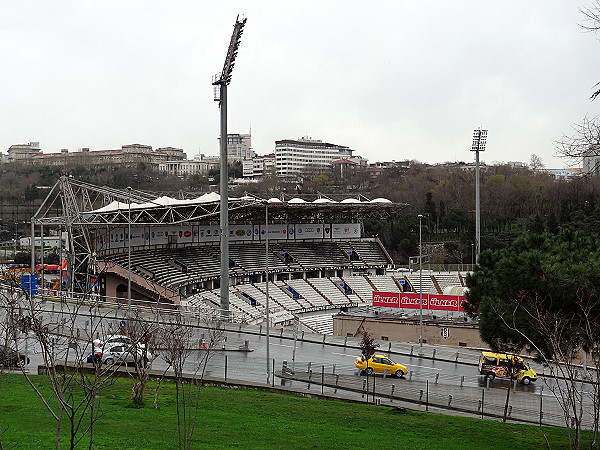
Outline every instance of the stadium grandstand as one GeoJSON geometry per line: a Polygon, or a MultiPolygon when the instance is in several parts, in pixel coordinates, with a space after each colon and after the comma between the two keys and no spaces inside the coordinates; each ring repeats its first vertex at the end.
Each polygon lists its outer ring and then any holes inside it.
{"type": "MultiPolygon", "coordinates": [[[[333,315],[344,309],[371,306],[373,291],[397,292],[418,291],[441,294],[447,287],[464,285],[461,275],[393,271],[393,261],[378,238],[365,236],[362,220],[366,218],[388,218],[401,213],[406,206],[383,199],[352,198],[336,201],[323,197],[310,201],[298,198],[268,199],[246,196],[228,200],[229,269],[228,284],[229,321],[259,325],[265,320],[267,302],[271,324],[284,326],[298,320],[306,330],[329,334],[333,332],[333,315]]],[[[64,258],[69,262],[62,289],[72,292],[89,293],[106,302],[149,304],[182,309],[191,313],[218,313],[221,307],[220,198],[215,192],[196,197],[182,194],[176,198],[129,189],[123,190],[97,186],[62,176],[32,220],[32,235],[47,236],[50,229],[68,235],[64,258]]]]}

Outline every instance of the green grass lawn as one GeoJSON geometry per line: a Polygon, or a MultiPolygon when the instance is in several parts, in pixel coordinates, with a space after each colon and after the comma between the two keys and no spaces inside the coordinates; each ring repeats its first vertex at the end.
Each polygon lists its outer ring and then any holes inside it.
{"type": "MultiPolygon", "coordinates": [[[[330,400],[319,400],[255,390],[202,387],[197,422],[191,448],[270,448],[301,449],[308,448],[341,449],[362,448],[439,449],[487,449],[491,448],[514,449],[545,448],[547,439],[552,449],[568,448],[567,431],[559,428],[506,424],[496,421],[457,417],[412,411],[402,413],[392,408],[330,400]]],[[[159,389],[158,410],[152,407],[155,383],[149,383],[147,400],[143,408],[134,408],[131,396],[131,379],[116,379],[112,385],[102,390],[97,399],[103,415],[95,424],[94,449],[178,449],[175,386],[165,382],[159,389]]],[[[54,449],[56,422],[21,374],[3,374],[0,384],[0,427],[2,448],[21,449],[54,449]]],[[[50,380],[44,376],[31,376],[34,382],[47,394],[50,380]]],[[[61,448],[69,448],[68,425],[64,422],[61,448]]],[[[76,448],[87,448],[89,441],[86,437],[76,448]]],[[[588,448],[588,433],[581,448],[588,448]]]]}

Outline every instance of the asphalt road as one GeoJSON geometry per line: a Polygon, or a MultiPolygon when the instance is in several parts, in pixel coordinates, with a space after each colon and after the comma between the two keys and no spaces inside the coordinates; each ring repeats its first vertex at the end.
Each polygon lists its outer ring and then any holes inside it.
{"type": "MultiPolygon", "coordinates": [[[[497,417],[502,414],[509,382],[496,379],[490,386],[478,373],[477,364],[480,351],[475,349],[424,346],[395,342],[381,342],[378,351],[407,366],[409,373],[405,378],[375,377],[376,393],[372,396],[372,381],[360,375],[354,365],[355,358],[360,355],[359,339],[299,332],[295,342],[292,331],[271,330],[268,361],[266,331],[263,327],[225,324],[222,338],[212,351],[200,350],[201,340],[208,337],[209,331],[196,320],[191,320],[194,324],[193,337],[190,342],[191,352],[184,369],[187,373],[204,372],[203,376],[268,384],[281,384],[299,389],[320,390],[326,394],[399,403],[427,410],[431,408],[449,408],[476,416],[484,412],[486,416],[497,417]],[[284,362],[295,374],[282,373],[284,362]],[[238,351],[247,342],[250,351],[238,351]]],[[[83,356],[91,353],[90,339],[99,335],[118,333],[123,325],[124,312],[110,308],[70,310],[67,306],[46,301],[42,315],[44,322],[57,331],[56,344],[58,359],[65,358],[69,343],[77,342],[77,349],[72,345],[68,359],[74,362],[76,353],[83,356]],[[61,324],[65,322],[62,330],[65,335],[71,320],[76,324],[80,339],[76,340],[61,335],[61,324]]],[[[551,390],[558,385],[556,380],[544,377],[544,367],[533,364],[541,379],[527,386],[515,385],[511,392],[511,409],[514,420],[537,423],[542,415],[543,424],[565,426],[561,411],[551,390]]],[[[41,349],[32,338],[21,339],[20,351],[27,353],[30,359],[29,372],[37,374],[37,366],[43,364],[41,349]]],[[[153,349],[158,356],[152,363],[152,369],[162,371],[169,369],[159,349],[153,349]]],[[[583,385],[584,390],[590,392],[589,386],[583,385]]],[[[149,315],[151,321],[156,321],[156,317],[149,315]]]]}

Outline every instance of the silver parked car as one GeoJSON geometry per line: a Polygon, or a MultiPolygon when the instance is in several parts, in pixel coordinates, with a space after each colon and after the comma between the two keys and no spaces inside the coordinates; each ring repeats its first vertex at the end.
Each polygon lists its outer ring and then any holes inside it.
{"type": "Polygon", "coordinates": [[[145,351],[139,348],[136,348],[128,344],[117,343],[115,344],[109,344],[105,345],[102,358],[104,363],[108,365],[124,365],[140,363],[146,365],[150,361],[146,358],[145,351]]]}
{"type": "Polygon", "coordinates": [[[98,362],[104,362],[108,364],[127,364],[139,362],[146,365],[155,358],[143,343],[137,343],[127,335],[110,335],[101,340],[96,338],[93,342],[93,358],[98,362]]]}

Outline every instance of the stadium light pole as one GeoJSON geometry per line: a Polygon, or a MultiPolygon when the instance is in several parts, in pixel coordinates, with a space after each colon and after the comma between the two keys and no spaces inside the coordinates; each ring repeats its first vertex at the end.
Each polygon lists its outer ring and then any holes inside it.
{"type": "Polygon", "coordinates": [[[419,337],[419,342],[420,350],[422,350],[423,336],[423,298],[422,275],[422,224],[423,214],[418,214],[419,222],[419,322],[420,326],[419,337]]]}
{"type": "Polygon", "coordinates": [[[236,20],[222,71],[213,78],[212,84],[215,88],[215,101],[219,101],[220,113],[220,244],[221,260],[220,283],[220,298],[221,316],[223,321],[229,321],[229,233],[228,210],[228,179],[227,136],[227,87],[231,80],[232,72],[239,47],[240,39],[246,19],[239,20],[239,15],[236,20]]]}
{"type": "Polygon", "coordinates": [[[270,306],[268,284],[269,282],[269,264],[268,260],[269,250],[269,230],[268,207],[268,199],[265,202],[265,227],[266,225],[265,234],[265,271],[266,285],[265,289],[266,297],[265,301],[266,307],[266,359],[267,373],[267,385],[270,380],[270,311],[269,313],[270,306]]]}
{"type": "Polygon", "coordinates": [[[128,280],[127,291],[128,299],[127,297],[128,305],[128,311],[131,307],[131,190],[132,190],[131,186],[127,186],[128,196],[128,240],[127,238],[128,246],[128,261],[127,272],[128,280]]]}
{"type": "Polygon", "coordinates": [[[475,199],[476,207],[475,230],[475,263],[478,263],[481,248],[480,233],[480,179],[479,156],[479,152],[485,150],[487,135],[487,130],[476,129],[473,133],[473,141],[471,151],[475,151],[476,169],[476,186],[475,199]]]}

